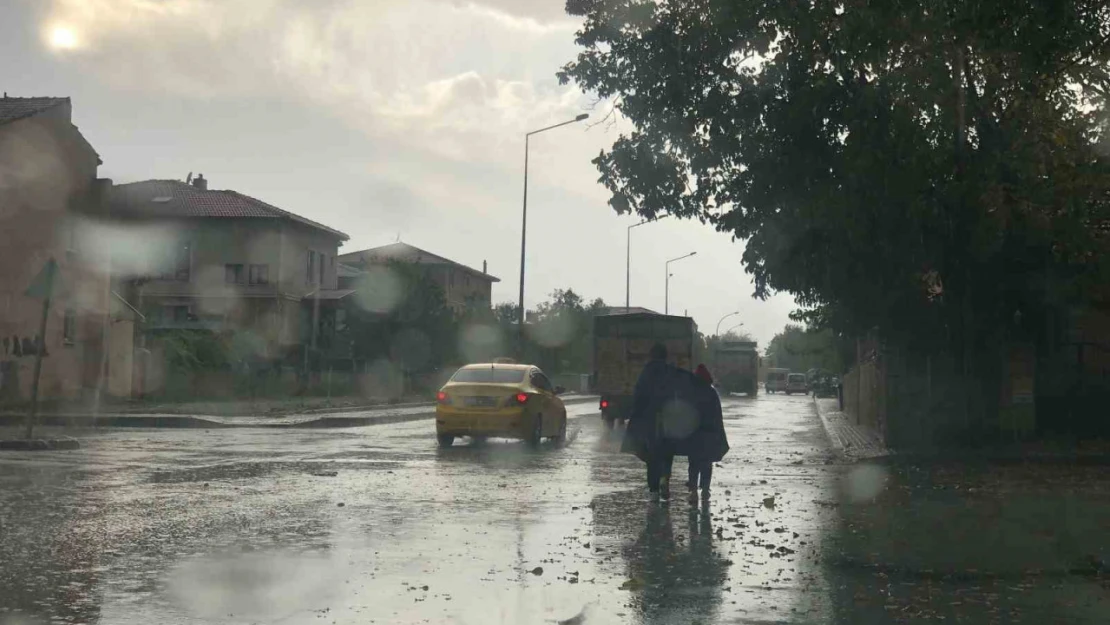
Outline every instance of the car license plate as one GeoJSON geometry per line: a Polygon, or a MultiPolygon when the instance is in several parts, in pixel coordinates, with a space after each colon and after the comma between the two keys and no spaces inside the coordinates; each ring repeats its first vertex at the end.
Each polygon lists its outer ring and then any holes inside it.
{"type": "Polygon", "coordinates": [[[476,396],[472,397],[468,397],[464,399],[464,404],[468,406],[479,407],[496,407],[497,401],[495,397],[481,396],[476,396]]]}

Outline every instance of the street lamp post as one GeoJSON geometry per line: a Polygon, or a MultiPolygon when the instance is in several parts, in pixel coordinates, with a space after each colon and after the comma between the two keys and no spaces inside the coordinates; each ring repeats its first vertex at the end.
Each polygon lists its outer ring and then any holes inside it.
{"type": "Polygon", "coordinates": [[[742,321],[741,323],[735,325],[727,329],[725,333],[726,335],[736,329],[745,325],[742,321]]]}
{"type": "Polygon", "coordinates": [[[739,314],[739,311],[734,311],[727,314],[721,318],[718,322],[716,326],[715,335],[720,336],[720,326],[723,321],[728,318],[735,315],[739,314]]]}
{"type": "Polygon", "coordinates": [[[524,295],[527,210],[529,140],[532,135],[570,124],[582,121],[588,118],[588,114],[584,113],[578,115],[573,119],[526,133],[525,138],[524,177],[522,211],[521,254],[520,269],[519,303],[518,356],[523,356],[525,317],[524,295]]]}
{"type": "Polygon", "coordinates": [[[668,215],[649,220],[645,220],[627,227],[626,248],[626,301],[625,312],[627,313],[630,307],[630,237],[631,229],[666,218],[668,215]]]}
{"type": "Polygon", "coordinates": [[[665,271],[666,275],[665,288],[665,314],[669,314],[669,277],[670,279],[669,265],[674,262],[694,256],[697,252],[695,251],[685,255],[671,259],[665,262],[665,271]]]}

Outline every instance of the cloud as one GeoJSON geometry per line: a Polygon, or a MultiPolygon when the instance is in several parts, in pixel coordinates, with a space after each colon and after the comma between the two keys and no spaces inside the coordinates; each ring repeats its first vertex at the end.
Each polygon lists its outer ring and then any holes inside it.
{"type": "Polygon", "coordinates": [[[233,98],[277,95],[324,105],[366,132],[416,132],[425,135],[447,129],[470,133],[493,124],[526,126],[531,119],[545,119],[554,110],[565,112],[580,106],[581,96],[573,88],[556,86],[553,74],[569,48],[574,22],[567,20],[543,21],[490,5],[436,0],[404,2],[328,0],[309,3],[283,0],[56,0],[43,28],[45,37],[62,27],[83,43],[81,54],[67,56],[106,77],[119,88],[170,93],[187,98],[233,98]]]}

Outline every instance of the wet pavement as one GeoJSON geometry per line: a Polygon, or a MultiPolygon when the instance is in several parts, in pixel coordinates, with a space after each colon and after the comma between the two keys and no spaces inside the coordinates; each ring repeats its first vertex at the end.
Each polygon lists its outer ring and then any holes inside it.
{"type": "Polygon", "coordinates": [[[532,450],[509,440],[436,449],[432,420],[343,429],[104,430],[84,435],[81,451],[0,453],[0,625],[35,623],[565,623],[573,625],[620,623],[1106,623],[1110,594],[1101,566],[1106,557],[1110,496],[1099,467],[934,467],[842,461],[832,450],[810,398],[762,395],[723,402],[732,450],[715,472],[711,501],[691,505],[684,496],[685,461],[677,460],[669,506],[648,501],[641,462],[615,452],[620,441],[606,436],[593,404],[570,405],[570,444],[532,450]]]}

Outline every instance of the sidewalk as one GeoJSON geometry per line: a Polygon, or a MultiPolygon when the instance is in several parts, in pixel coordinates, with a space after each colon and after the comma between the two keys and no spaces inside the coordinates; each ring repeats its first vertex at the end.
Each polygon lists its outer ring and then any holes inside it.
{"type": "Polygon", "coordinates": [[[834,398],[815,398],[814,402],[827,434],[837,451],[852,459],[864,459],[888,456],[894,453],[885,446],[878,433],[866,427],[855,425],[847,414],[839,410],[838,400],[834,398]]]}

